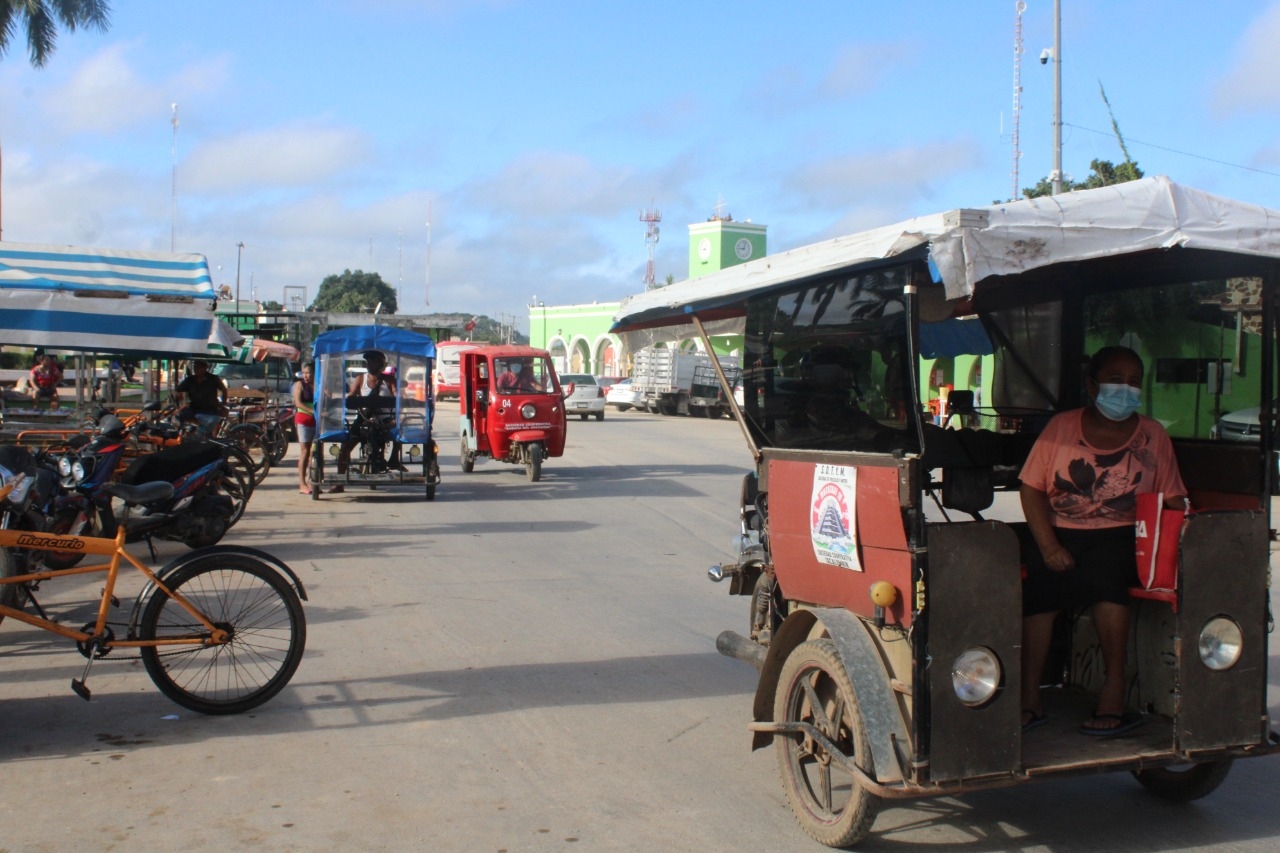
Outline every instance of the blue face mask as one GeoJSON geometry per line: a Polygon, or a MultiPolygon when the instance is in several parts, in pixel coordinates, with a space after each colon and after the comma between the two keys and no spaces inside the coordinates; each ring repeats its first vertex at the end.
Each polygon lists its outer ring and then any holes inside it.
{"type": "Polygon", "coordinates": [[[1099,384],[1094,403],[1099,412],[1112,421],[1124,421],[1140,408],[1141,390],[1127,384],[1099,384]]]}

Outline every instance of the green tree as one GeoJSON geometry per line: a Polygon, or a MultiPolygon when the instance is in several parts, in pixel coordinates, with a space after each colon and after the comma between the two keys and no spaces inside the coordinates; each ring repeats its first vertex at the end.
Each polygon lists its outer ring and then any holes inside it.
{"type": "Polygon", "coordinates": [[[283,305],[277,301],[271,300],[266,300],[261,305],[261,310],[265,312],[280,312],[284,310],[283,305]]]}
{"type": "MultiPolygon", "coordinates": [[[[1135,161],[1127,159],[1117,166],[1110,161],[1094,159],[1090,164],[1091,173],[1084,181],[1076,182],[1064,177],[1062,187],[1064,192],[1097,188],[1140,179],[1145,175],[1135,161]]],[[[1030,198],[1052,195],[1052,183],[1049,177],[1044,177],[1033,187],[1023,189],[1024,197],[1030,198]]]]}
{"type": "Polygon", "coordinates": [[[26,30],[29,59],[34,68],[42,68],[55,50],[59,24],[69,32],[74,32],[78,27],[93,28],[104,32],[108,28],[110,9],[108,0],[0,0],[0,58],[5,55],[20,28],[26,30]]]}
{"type": "Polygon", "coordinates": [[[309,310],[348,313],[371,313],[381,303],[381,313],[394,314],[398,309],[395,290],[383,280],[378,273],[347,269],[340,275],[330,275],[322,281],[316,298],[309,310]]]}

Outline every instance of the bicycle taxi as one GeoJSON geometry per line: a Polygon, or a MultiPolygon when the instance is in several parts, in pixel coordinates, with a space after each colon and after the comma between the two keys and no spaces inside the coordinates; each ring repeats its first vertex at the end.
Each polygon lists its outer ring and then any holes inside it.
{"type": "Polygon", "coordinates": [[[615,317],[614,331],[648,341],[699,336],[710,353],[712,334],[742,333],[743,403],[734,412],[757,465],[743,480],[736,558],[709,570],[745,601],[744,634],[725,631],[717,648],[760,669],[752,712],[753,749],[773,744],[792,811],[808,835],[830,846],[852,845],[869,832],[882,800],[948,795],[1076,774],[1129,770],[1151,792],[1177,802],[1203,797],[1220,785],[1234,760],[1280,750],[1267,706],[1271,505],[1276,480],[1275,421],[1280,214],[1150,178],[1113,187],[932,216],[799,249],[628,299],[615,317]],[[1095,704],[1101,683],[1099,643],[1087,609],[1059,617],[1054,650],[1041,677],[1047,724],[1026,728],[1020,697],[1022,566],[1017,535],[1019,471],[1037,434],[1050,416],[1084,402],[1084,358],[1111,343],[1130,346],[1146,363],[1140,411],[1167,427],[1194,512],[1164,521],[1174,557],[1167,578],[1134,571],[1124,698],[1143,723],[1117,737],[1085,737],[1079,727],[1095,704]],[[1251,435],[1227,434],[1222,416],[1239,410],[1258,412],[1251,435]],[[938,423],[921,412],[934,397],[937,401],[938,423]]]}
{"type": "Polygon", "coordinates": [[[544,459],[563,456],[566,432],[565,397],[547,351],[525,346],[496,345],[477,347],[462,351],[460,369],[460,461],[463,472],[472,473],[477,458],[487,457],[525,467],[527,479],[532,482],[539,481],[544,459]]]}
{"type": "Polygon", "coordinates": [[[433,399],[428,380],[436,351],[431,337],[393,327],[377,325],[327,331],[314,341],[317,427],[311,474],[312,500],[318,500],[322,490],[361,484],[369,487],[411,485],[424,487],[426,500],[434,500],[440,478],[436,445],[432,437],[433,399]],[[385,369],[378,378],[379,394],[349,393],[353,377],[364,379],[366,353],[378,353],[385,358],[385,369]],[[349,450],[349,463],[342,469],[342,448],[349,450]]]}

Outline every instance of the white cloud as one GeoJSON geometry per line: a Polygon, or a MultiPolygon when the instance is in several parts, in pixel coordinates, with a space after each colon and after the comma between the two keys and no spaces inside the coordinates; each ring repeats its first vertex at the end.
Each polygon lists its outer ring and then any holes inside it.
{"type": "Polygon", "coordinates": [[[166,110],[173,99],[220,88],[226,82],[228,62],[224,57],[215,57],[182,67],[168,79],[156,82],[143,79],[128,59],[139,46],[134,43],[118,43],[97,52],[74,71],[66,82],[41,99],[45,114],[64,131],[109,133],[154,120],[159,112],[166,110]]]}
{"type": "Polygon", "coordinates": [[[967,138],[888,150],[865,152],[817,161],[797,169],[784,179],[784,184],[793,194],[792,203],[807,207],[838,209],[856,207],[863,198],[910,200],[929,197],[935,193],[934,184],[980,165],[981,148],[967,138]]]}
{"type": "Polygon", "coordinates": [[[852,45],[842,49],[835,59],[830,69],[818,85],[818,94],[823,97],[847,97],[872,91],[888,73],[904,63],[913,54],[904,43],[889,44],[852,45]]]}
{"type": "Polygon", "coordinates": [[[259,190],[302,186],[309,183],[330,181],[363,165],[368,160],[373,145],[366,133],[347,128],[302,124],[259,131],[249,131],[201,145],[179,167],[179,178],[187,191],[222,194],[250,189],[259,190]]]}
{"type": "Polygon", "coordinates": [[[1266,11],[1252,22],[1241,37],[1233,54],[1235,61],[1215,86],[1213,108],[1219,115],[1240,112],[1273,111],[1280,107],[1280,52],[1276,47],[1280,42],[1280,3],[1273,3],[1266,11]]]}

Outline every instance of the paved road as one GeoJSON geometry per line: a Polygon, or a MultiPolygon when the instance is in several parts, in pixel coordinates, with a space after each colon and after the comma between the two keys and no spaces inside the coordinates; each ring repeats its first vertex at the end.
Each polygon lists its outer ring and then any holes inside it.
{"type": "MultiPolygon", "coordinates": [[[[189,713],[160,696],[137,663],[98,662],[90,680],[95,700],[87,705],[67,689],[84,662],[69,646],[17,624],[0,626],[3,787],[0,851],[91,849],[428,850],[469,851],[816,851],[794,823],[779,784],[772,751],[751,754],[746,730],[755,670],[714,653],[715,634],[745,625],[746,604],[705,580],[705,567],[722,557],[736,527],[735,501],[747,457],[734,423],[628,414],[571,424],[567,456],[547,462],[542,483],[529,484],[518,469],[490,462],[463,476],[453,458],[456,419],[446,412],[438,425],[447,458],[438,501],[426,504],[416,490],[353,490],[315,502],[297,494],[289,471],[273,471],[228,541],[269,549],[300,572],[310,596],[308,653],[290,686],[268,705],[241,717],[211,718],[189,713]]],[[[1127,775],[1107,775],[887,808],[867,850],[1274,850],[1280,830],[1274,799],[1280,761],[1242,762],[1211,799],[1181,809],[1150,799],[1127,775]]],[[[72,603],[98,587],[88,582],[62,599],[72,603]]],[[[82,609],[66,621],[89,621],[82,609]]]]}

